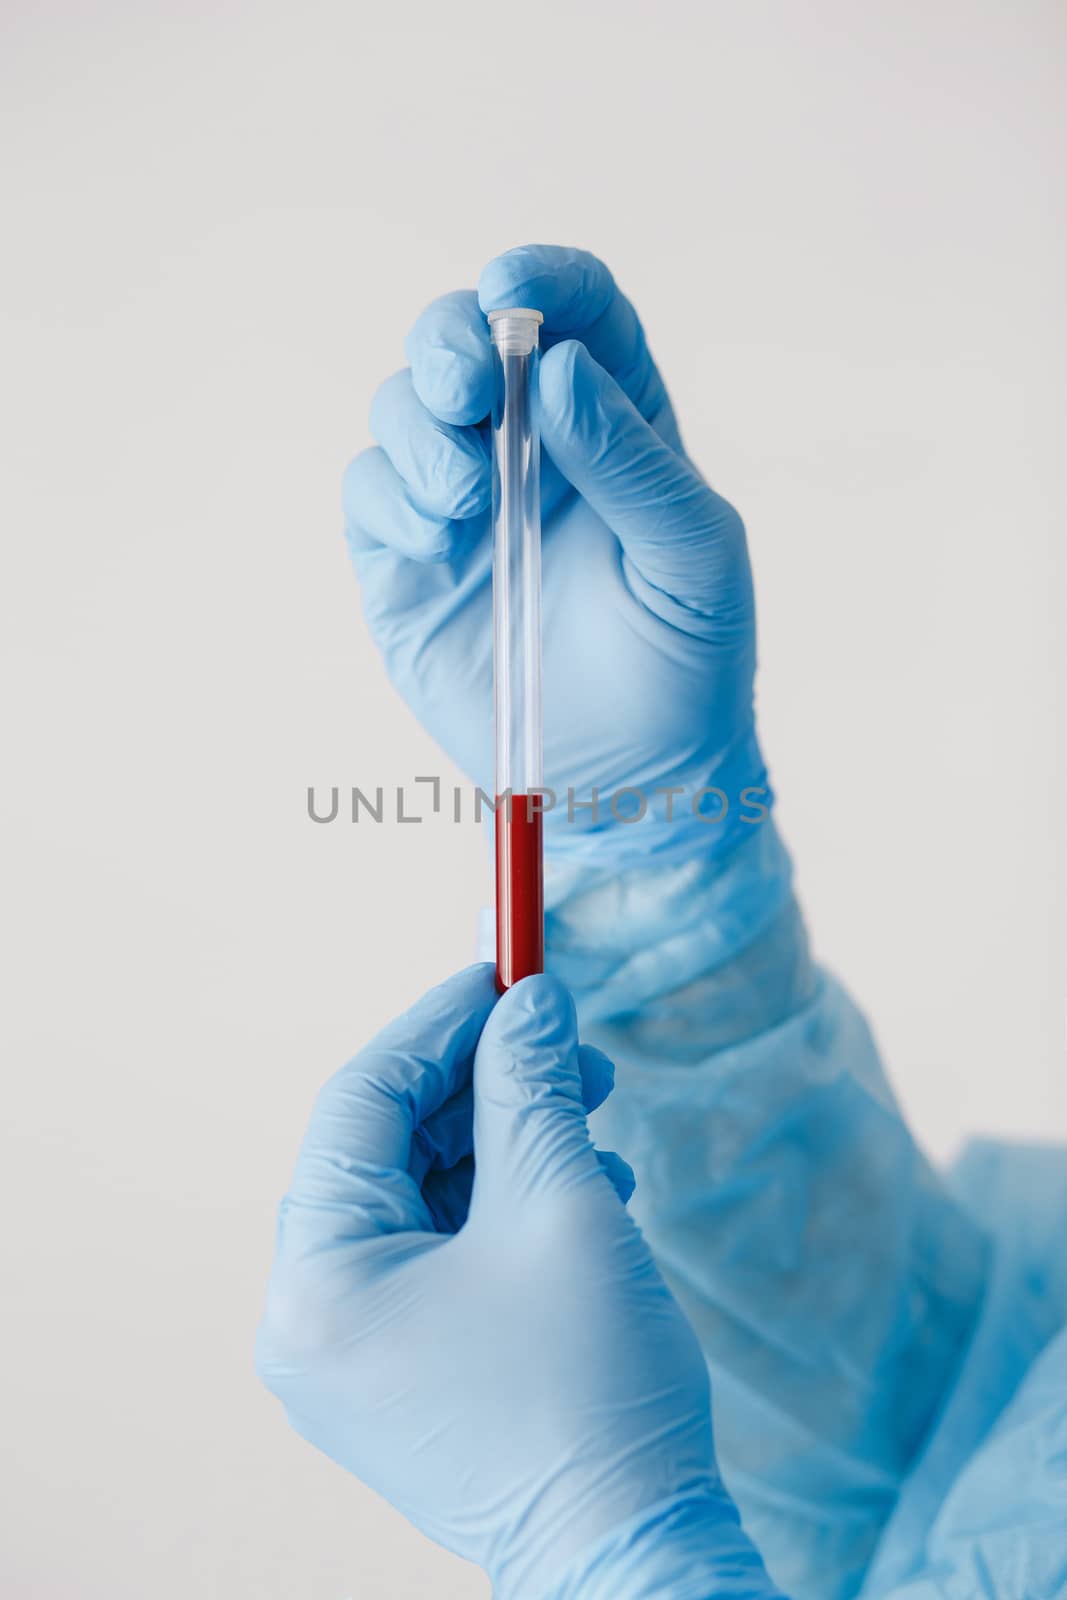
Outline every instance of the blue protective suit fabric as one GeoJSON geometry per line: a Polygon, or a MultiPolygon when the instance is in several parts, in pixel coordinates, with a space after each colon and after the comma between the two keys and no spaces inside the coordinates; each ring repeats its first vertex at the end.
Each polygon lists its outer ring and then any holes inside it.
{"type": "Polygon", "coordinates": [[[1067,1325],[1067,1153],[1058,1148],[980,1143],[969,1146],[952,1174],[952,1187],[993,1239],[993,1262],[983,1311],[962,1370],[918,1462],[906,1482],[867,1577],[863,1600],[1004,1600],[1060,1600],[1067,1595],[1067,1325]]]}
{"type": "Polygon", "coordinates": [[[977,1595],[1043,1600],[1067,1596],[1067,1336],[1059,1332],[1067,1315],[1067,1153],[976,1146],[953,1174],[939,1174],[917,1146],[899,1112],[866,1023],[837,981],[810,961],[802,922],[791,896],[787,855],[770,825],[724,860],[681,863],[565,886],[548,916],[549,963],[574,985],[585,1030],[616,1062],[617,1093],[591,1118],[596,1135],[624,1153],[638,1179],[631,1204],[663,1272],[698,1334],[711,1372],[716,1444],[722,1476],[774,1581],[795,1600],[929,1600],[977,1595]],[[781,887],[757,918],[748,909],[750,875],[767,866],[781,887]],[[679,928],[693,942],[681,986],[669,983],[679,928]]]}

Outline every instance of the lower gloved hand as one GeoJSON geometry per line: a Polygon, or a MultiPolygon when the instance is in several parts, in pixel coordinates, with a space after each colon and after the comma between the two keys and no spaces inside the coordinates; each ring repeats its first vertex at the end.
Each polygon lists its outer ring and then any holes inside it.
{"type": "Polygon", "coordinates": [[[707,1374],[697,1343],[623,1204],[633,1182],[625,1162],[592,1146],[585,1113],[610,1090],[612,1067],[600,1053],[578,1044],[573,1001],[551,977],[530,978],[497,1000],[490,966],[471,968],[431,992],[343,1069],[320,1095],[280,1217],[276,1259],[257,1348],[258,1369],[300,1433],[384,1496],[430,1537],[487,1569],[501,1597],[763,1596],[774,1593],[718,1479],[714,1460],[707,1374]]]}

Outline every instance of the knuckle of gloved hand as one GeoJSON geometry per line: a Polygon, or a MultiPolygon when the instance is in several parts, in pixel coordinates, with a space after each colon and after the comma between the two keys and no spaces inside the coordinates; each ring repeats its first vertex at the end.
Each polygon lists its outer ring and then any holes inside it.
{"type": "Polygon", "coordinates": [[[352,1330],[351,1307],[323,1294],[309,1271],[292,1266],[272,1278],[256,1342],[255,1363],[257,1375],[267,1388],[274,1391],[288,1380],[319,1370],[328,1363],[352,1330]]]}
{"type": "Polygon", "coordinates": [[[480,360],[465,351],[438,345],[423,346],[417,360],[413,360],[413,382],[419,398],[436,417],[457,426],[470,425],[479,421],[487,414],[491,399],[480,360]]]}
{"type": "Polygon", "coordinates": [[[717,527],[721,536],[734,543],[743,545],[746,538],[746,530],[742,516],[732,503],[716,495],[717,527]]]}
{"type": "Polygon", "coordinates": [[[368,416],[368,422],[372,437],[383,445],[391,430],[391,420],[395,412],[402,406],[411,382],[410,369],[404,368],[393,373],[379,385],[372,398],[368,416]]]}
{"type": "Polygon", "coordinates": [[[356,455],[346,466],[342,481],[342,507],[346,522],[358,526],[362,526],[362,513],[369,491],[374,465],[373,457],[376,453],[380,454],[380,447],[374,446],[356,455]]]}
{"type": "Polygon", "coordinates": [[[427,508],[437,514],[450,519],[467,519],[487,509],[490,490],[490,476],[488,458],[480,459],[457,445],[448,435],[437,434],[435,444],[426,452],[421,466],[422,482],[416,493],[421,495],[427,508]]]}
{"type": "Polygon", "coordinates": [[[353,514],[357,489],[360,457],[357,455],[346,464],[342,477],[341,490],[342,508],[346,523],[354,523],[358,520],[353,514]]]}
{"type": "Polygon", "coordinates": [[[563,1040],[569,1045],[577,1042],[577,1019],[573,997],[561,981],[551,973],[540,973],[522,979],[510,989],[498,1004],[494,1017],[501,1037],[521,1047],[524,1043],[531,1052],[544,1043],[563,1040]]]}
{"type": "Polygon", "coordinates": [[[714,491],[697,469],[693,469],[692,510],[694,518],[699,524],[704,538],[732,550],[737,546],[743,546],[746,538],[745,526],[741,515],[731,503],[714,491]]]}

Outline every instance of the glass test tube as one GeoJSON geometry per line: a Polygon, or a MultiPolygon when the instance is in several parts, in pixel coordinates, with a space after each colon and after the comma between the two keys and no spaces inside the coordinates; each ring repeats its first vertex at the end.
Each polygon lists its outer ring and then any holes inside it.
{"type": "Polygon", "coordinates": [[[494,667],[497,986],[503,990],[527,976],[544,971],[542,818],[540,446],[533,405],[542,315],[531,309],[506,309],[488,313],[496,379],[492,426],[494,667]]]}

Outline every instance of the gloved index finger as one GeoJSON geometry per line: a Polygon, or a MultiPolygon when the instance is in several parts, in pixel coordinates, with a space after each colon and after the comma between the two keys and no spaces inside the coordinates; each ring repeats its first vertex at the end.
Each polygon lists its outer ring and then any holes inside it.
{"type": "Polygon", "coordinates": [[[606,264],[587,251],[557,246],[527,245],[509,251],[490,262],[480,276],[478,296],[482,313],[510,306],[527,306],[543,312],[542,345],[546,348],[563,338],[577,338],[613,377],[644,417],[673,445],[680,443],[665,387],[649,351],[644,329],[632,304],[618,288],[606,264]]]}
{"type": "MultiPolygon", "coordinates": [[[[418,1124],[414,1131],[409,1170],[420,1183],[431,1169],[449,1169],[472,1153],[474,1103],[472,1083],[466,1082],[460,1090],[418,1124]]],[[[596,1046],[579,1044],[578,1055],[582,1099],[587,1113],[597,1110],[609,1096],[614,1086],[615,1070],[613,1062],[596,1046]]]]}
{"type": "Polygon", "coordinates": [[[475,1046],[497,998],[491,965],[483,964],[464,971],[428,993],[402,1017],[393,1022],[329,1082],[319,1095],[295,1168],[285,1209],[316,1217],[316,1243],[326,1236],[344,1238],[426,1228],[430,1222],[416,1182],[408,1171],[414,1129],[469,1081],[475,1046]]]}

